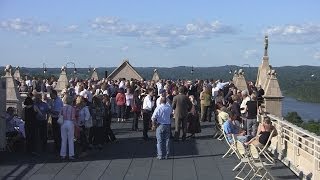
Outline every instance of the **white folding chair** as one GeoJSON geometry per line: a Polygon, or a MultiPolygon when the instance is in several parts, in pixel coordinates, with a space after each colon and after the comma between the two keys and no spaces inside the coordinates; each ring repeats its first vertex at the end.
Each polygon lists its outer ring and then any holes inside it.
{"type": "Polygon", "coordinates": [[[263,155],[271,164],[267,164],[269,165],[271,165],[275,164],[275,161],[273,157],[269,154],[268,149],[271,143],[271,140],[275,131],[276,130],[272,130],[268,139],[266,145],[262,146],[264,147],[260,147],[258,146],[257,148],[259,152],[259,155],[263,155]]]}
{"type": "MultiPolygon", "coordinates": [[[[250,144],[249,147],[250,156],[249,159],[249,163],[252,168],[252,169],[254,172],[254,173],[250,180],[253,179],[258,176],[261,179],[265,179],[263,178],[269,179],[267,178],[268,176],[270,180],[271,179],[275,179],[274,178],[265,167],[265,163],[261,160],[259,152],[257,148],[257,147],[252,144],[250,144]]],[[[250,171],[249,174],[251,171],[250,169],[250,171]]]]}
{"type": "Polygon", "coordinates": [[[233,168],[233,172],[234,171],[242,165],[243,165],[241,169],[237,174],[235,177],[235,179],[238,179],[243,180],[247,178],[253,170],[253,169],[249,163],[250,159],[249,160],[248,152],[247,152],[245,147],[242,142],[238,141],[236,141],[236,152],[240,158],[240,162],[233,168]],[[250,172],[245,175],[245,177],[242,177],[240,176],[243,171],[247,166],[247,165],[251,168],[250,172]]]}
{"type": "Polygon", "coordinates": [[[221,141],[224,139],[223,130],[223,124],[229,117],[229,115],[227,113],[220,110],[218,110],[217,121],[220,124],[217,126],[216,127],[220,132],[221,133],[217,139],[221,141]]]}
{"type": "MultiPolygon", "coordinates": [[[[222,132],[225,140],[229,147],[228,151],[222,156],[222,158],[226,157],[228,155],[230,156],[235,153],[235,139],[233,134],[232,137],[232,143],[229,142],[227,135],[224,130],[222,125],[222,132]]],[[[237,154],[237,156],[240,160],[240,156],[239,158],[237,154]]]]}

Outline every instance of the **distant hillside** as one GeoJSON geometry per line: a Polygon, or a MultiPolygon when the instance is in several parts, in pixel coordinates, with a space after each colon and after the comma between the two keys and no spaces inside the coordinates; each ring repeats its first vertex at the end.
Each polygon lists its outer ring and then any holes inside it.
{"type": "MultiPolygon", "coordinates": [[[[314,66],[285,66],[283,67],[275,67],[277,72],[280,86],[285,96],[290,96],[295,98],[299,100],[310,102],[316,102],[320,103],[320,67],[314,66]],[[312,73],[314,76],[312,77],[312,73]]],[[[160,67],[136,67],[135,69],[146,79],[151,79],[153,74],[153,70],[156,68],[161,78],[166,79],[193,79],[221,79],[228,80],[232,78],[233,74],[230,74],[229,71],[233,71],[240,68],[244,69],[246,76],[247,81],[255,81],[257,72],[257,67],[244,67],[232,66],[210,67],[193,67],[193,73],[191,73],[192,67],[180,66],[178,67],[166,68],[160,67]]],[[[43,76],[43,68],[25,68],[21,67],[21,73],[30,75],[34,76],[43,76]]],[[[78,73],[77,76],[81,78],[88,78],[89,76],[87,68],[77,68],[78,73]]],[[[108,71],[109,75],[116,67],[111,67],[109,68],[97,68],[97,71],[100,77],[104,77],[105,71],[108,71]]],[[[49,74],[58,77],[60,72],[60,68],[48,68],[47,77],[49,74]]],[[[69,68],[68,72],[71,74],[73,70],[69,68]]],[[[4,72],[2,70],[1,73],[3,76],[4,72]]],[[[2,69],[5,67],[0,67],[2,69]]]]}

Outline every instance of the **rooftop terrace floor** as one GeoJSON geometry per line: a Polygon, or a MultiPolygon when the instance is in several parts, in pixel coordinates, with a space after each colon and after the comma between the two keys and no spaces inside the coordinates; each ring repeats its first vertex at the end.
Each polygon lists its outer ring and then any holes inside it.
{"type": "MultiPolygon", "coordinates": [[[[43,154],[39,157],[33,157],[20,153],[14,153],[0,152],[0,179],[46,179],[80,179],[137,180],[201,180],[208,180],[233,179],[237,171],[232,172],[233,167],[240,161],[234,156],[222,158],[228,147],[225,142],[213,139],[214,128],[212,123],[202,123],[202,132],[194,139],[189,139],[183,142],[172,142],[171,151],[171,157],[166,160],[156,160],[156,141],[154,132],[149,132],[149,135],[152,139],[146,142],[141,139],[142,132],[135,132],[131,131],[131,122],[126,123],[113,123],[113,128],[117,138],[118,142],[105,145],[103,150],[91,150],[87,157],[73,161],[60,161],[54,153],[47,153],[43,154]]],[[[275,165],[269,168],[275,179],[299,179],[292,171],[279,161],[275,165]]],[[[143,127],[141,122],[138,127],[143,127]]]]}

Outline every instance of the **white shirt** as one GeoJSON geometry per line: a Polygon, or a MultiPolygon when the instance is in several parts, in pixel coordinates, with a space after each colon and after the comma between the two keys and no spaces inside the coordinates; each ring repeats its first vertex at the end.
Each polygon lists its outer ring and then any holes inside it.
{"type": "Polygon", "coordinates": [[[161,82],[157,82],[156,84],[158,92],[158,96],[160,93],[160,92],[163,88],[163,86],[161,82]]]}
{"type": "Polygon", "coordinates": [[[25,83],[28,87],[32,86],[32,84],[31,80],[26,80],[25,83]]]}
{"type": "Polygon", "coordinates": [[[224,86],[230,83],[228,82],[223,82],[225,83],[218,82],[216,86],[218,89],[223,89],[224,86]]]}
{"type": "Polygon", "coordinates": [[[240,106],[240,109],[242,109],[241,112],[242,114],[246,113],[247,109],[247,105],[246,105],[249,100],[250,102],[250,97],[248,96],[244,99],[243,100],[240,106]]]}
{"type": "Polygon", "coordinates": [[[119,84],[119,90],[121,88],[125,89],[125,82],[123,81],[122,80],[119,84]]]}
{"type": "Polygon", "coordinates": [[[133,100],[133,94],[131,94],[125,93],[126,99],[126,106],[130,106],[133,100]]]}
{"type": "Polygon", "coordinates": [[[152,97],[149,95],[148,95],[144,98],[143,105],[142,109],[144,110],[148,110],[151,111],[153,107],[154,103],[152,101],[152,97]]]}

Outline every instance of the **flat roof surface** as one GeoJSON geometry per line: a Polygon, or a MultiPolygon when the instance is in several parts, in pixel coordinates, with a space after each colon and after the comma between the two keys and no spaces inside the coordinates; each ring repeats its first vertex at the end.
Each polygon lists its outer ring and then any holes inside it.
{"type": "MultiPolygon", "coordinates": [[[[195,139],[191,138],[184,141],[175,142],[171,141],[171,156],[166,160],[158,160],[156,157],[156,141],[154,132],[149,132],[150,141],[145,142],[142,138],[142,132],[131,131],[131,122],[124,123],[112,123],[112,126],[118,140],[116,143],[105,144],[103,150],[90,150],[87,157],[78,159],[73,161],[60,161],[57,154],[51,152],[43,153],[38,157],[32,157],[22,153],[16,153],[0,152],[0,179],[37,179],[41,180],[56,179],[80,179],[137,180],[216,180],[223,179],[228,180],[233,179],[238,171],[233,172],[232,170],[239,161],[235,156],[222,158],[223,154],[227,151],[227,146],[225,142],[213,138],[214,130],[214,125],[210,122],[206,122],[202,123],[202,132],[196,135],[195,139]]],[[[275,165],[268,168],[275,179],[299,179],[292,171],[279,161],[275,165]]],[[[142,123],[140,120],[138,128],[142,129],[142,123]]]]}

